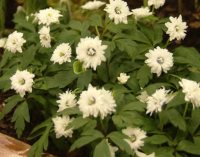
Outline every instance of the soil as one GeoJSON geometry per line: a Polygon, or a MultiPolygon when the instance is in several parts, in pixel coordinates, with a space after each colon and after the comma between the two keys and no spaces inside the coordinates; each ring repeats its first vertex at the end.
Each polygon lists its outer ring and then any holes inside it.
{"type": "MultiPolygon", "coordinates": [[[[187,23],[188,24],[187,35],[185,39],[181,44],[185,45],[186,46],[190,46],[194,47],[200,51],[200,37],[199,39],[200,33],[200,3],[198,7],[194,5],[195,0],[182,0],[182,4],[180,7],[180,3],[178,6],[178,0],[166,0],[166,2],[165,6],[158,10],[157,9],[157,14],[162,17],[177,16],[179,16],[179,14],[182,14],[183,18],[187,23]]],[[[9,122],[11,121],[11,115],[7,115],[4,119],[0,121],[0,132],[4,133],[13,137],[16,137],[15,129],[14,128],[13,123],[9,122]]],[[[17,6],[16,2],[13,0],[13,5],[7,5],[9,12],[7,12],[6,19],[6,28],[12,29],[15,26],[12,22],[13,14],[16,10],[16,6],[17,6]]],[[[143,0],[127,0],[131,9],[136,8],[141,6],[143,0]]],[[[6,98],[10,96],[8,95],[12,95],[12,92],[8,92],[4,94],[0,93],[0,112],[3,107],[2,104],[5,99],[6,98]]],[[[36,123],[39,121],[35,120],[37,121],[32,122],[32,125],[31,125],[27,127],[28,129],[20,140],[27,142],[26,138],[30,131],[33,127],[33,124],[38,124],[36,123]]],[[[50,152],[59,156],[63,156],[58,153],[51,145],[50,147],[50,152]]],[[[81,156],[84,157],[81,155],[86,153],[78,153],[80,155],[77,155],[77,151],[73,153],[66,156],[75,157],[81,156]]],[[[2,53],[2,49],[0,49],[0,54],[2,53]]]]}

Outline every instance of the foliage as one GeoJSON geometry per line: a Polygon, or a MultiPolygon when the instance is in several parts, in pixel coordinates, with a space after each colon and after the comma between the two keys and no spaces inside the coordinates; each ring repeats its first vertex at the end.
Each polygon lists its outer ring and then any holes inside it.
{"type": "Polygon", "coordinates": [[[137,22],[132,15],[128,19],[128,24],[116,24],[109,19],[105,12],[101,10],[93,11],[86,15],[85,20],[81,21],[69,18],[69,10],[61,5],[54,6],[62,12],[64,16],[60,20],[60,24],[55,24],[51,25],[51,33],[52,45],[49,49],[41,46],[38,32],[40,28],[34,21],[30,13],[37,11],[39,7],[47,6],[46,2],[40,0],[40,4],[35,0],[33,4],[33,8],[29,8],[32,1],[26,1],[26,9],[16,13],[14,19],[15,25],[15,29],[23,33],[24,37],[27,41],[23,48],[23,53],[12,53],[5,49],[3,54],[0,59],[0,88],[1,92],[9,92],[11,89],[11,84],[10,77],[14,75],[17,70],[24,70],[26,69],[35,75],[32,93],[27,93],[23,99],[17,94],[12,95],[5,100],[5,106],[0,114],[1,119],[9,113],[13,113],[11,121],[15,123],[16,132],[19,138],[26,128],[26,123],[31,123],[36,113],[41,116],[43,121],[32,130],[29,139],[36,140],[29,153],[29,157],[40,157],[44,151],[48,149],[49,141],[60,146],[67,150],[73,151],[82,147],[89,149],[87,156],[101,157],[111,157],[110,144],[118,148],[116,155],[120,157],[136,156],[135,152],[125,140],[130,138],[121,132],[128,127],[139,127],[146,131],[148,136],[140,150],[146,154],[155,153],[156,157],[182,157],[196,155],[200,155],[200,140],[199,136],[200,130],[200,110],[192,107],[191,103],[185,102],[185,95],[182,91],[179,82],[181,78],[188,78],[198,82],[200,81],[200,56],[198,51],[193,48],[179,46],[174,49],[164,38],[165,29],[164,20],[154,15],[144,18],[137,22]],[[99,88],[103,87],[107,90],[111,91],[117,105],[116,112],[102,119],[99,117],[84,117],[78,106],[66,109],[57,113],[58,105],[56,102],[60,94],[70,89],[78,98],[83,91],[87,90],[89,84],[95,85],[99,88]],[[96,70],[83,68],[83,64],[76,59],[76,48],[81,38],[89,37],[93,37],[98,36],[107,47],[105,55],[107,60],[101,63],[96,70]],[[157,46],[168,49],[173,52],[174,62],[173,68],[159,77],[152,73],[151,69],[145,62],[146,58],[145,54],[157,46]],[[141,102],[138,96],[145,91],[150,97],[156,90],[164,87],[170,90],[173,94],[171,101],[163,106],[162,111],[151,116],[146,114],[147,102],[141,102]],[[74,133],[72,138],[66,138],[56,139],[52,119],[56,116],[64,116],[69,116],[72,120],[66,129],[72,129],[74,133]],[[72,49],[72,53],[71,62],[60,64],[54,64],[50,59],[55,48],[60,44],[68,41],[72,49]],[[119,73],[127,73],[130,77],[126,84],[120,84],[118,80],[119,73]]]}

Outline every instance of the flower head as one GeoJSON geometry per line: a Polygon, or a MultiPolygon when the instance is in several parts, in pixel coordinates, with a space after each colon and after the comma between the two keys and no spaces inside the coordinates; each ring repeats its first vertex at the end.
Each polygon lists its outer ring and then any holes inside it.
{"type": "Polygon", "coordinates": [[[72,137],[73,131],[72,129],[66,129],[68,126],[71,121],[72,123],[72,118],[71,120],[69,116],[65,116],[61,117],[57,116],[58,117],[52,118],[52,120],[54,124],[54,130],[56,134],[56,138],[59,138],[63,136],[67,138],[68,137],[72,137]]]}
{"type": "Polygon", "coordinates": [[[145,61],[146,64],[151,68],[151,72],[154,73],[156,73],[158,77],[161,75],[161,74],[163,70],[166,74],[173,66],[173,54],[168,51],[167,49],[163,49],[159,47],[158,47],[154,49],[149,51],[150,52],[144,55],[148,58],[145,61]]]}
{"type": "Polygon", "coordinates": [[[44,26],[39,30],[38,34],[39,33],[40,42],[42,47],[49,48],[51,47],[51,39],[50,32],[50,28],[46,26],[44,26]]]}
{"type": "Polygon", "coordinates": [[[114,146],[112,146],[109,142],[108,144],[110,152],[110,157],[115,157],[115,152],[118,151],[118,148],[114,146]]]}
{"type": "Polygon", "coordinates": [[[124,139],[130,146],[134,151],[135,149],[135,151],[139,149],[143,146],[144,146],[144,140],[146,137],[146,132],[142,130],[139,128],[133,128],[129,127],[127,128],[122,130],[123,134],[127,135],[130,138],[128,139],[124,139]]]}
{"type": "Polygon", "coordinates": [[[10,78],[11,82],[11,89],[13,89],[18,93],[19,93],[21,97],[24,97],[26,91],[27,92],[32,92],[33,79],[35,76],[35,75],[31,73],[26,70],[22,71],[17,70],[15,74],[10,78]]]}
{"type": "Polygon", "coordinates": [[[63,43],[59,45],[59,47],[58,45],[54,51],[52,56],[50,60],[54,62],[55,63],[63,64],[63,63],[67,62],[71,62],[71,58],[70,60],[71,54],[71,48],[69,44],[67,43],[63,43]]]}
{"type": "Polygon", "coordinates": [[[25,42],[26,44],[26,41],[23,37],[23,33],[22,33],[15,31],[13,33],[9,35],[7,40],[5,46],[6,49],[13,53],[20,52],[18,53],[22,53],[22,47],[25,42]]]}
{"type": "Polygon", "coordinates": [[[169,20],[170,18],[170,22],[168,22],[164,25],[167,27],[167,32],[165,32],[169,35],[170,39],[169,40],[171,41],[175,39],[179,40],[184,39],[186,35],[186,31],[187,27],[186,22],[184,22],[183,23],[182,18],[181,14],[178,18],[174,17],[170,17],[169,20]]]}
{"type": "Polygon", "coordinates": [[[80,7],[87,10],[94,10],[99,8],[105,4],[105,2],[97,1],[99,0],[93,0],[95,1],[90,1],[85,4],[82,6],[80,7]]]}
{"type": "Polygon", "coordinates": [[[136,155],[139,157],[155,157],[155,153],[154,152],[148,155],[145,154],[141,152],[137,151],[136,150],[136,155]]]}
{"type": "Polygon", "coordinates": [[[120,84],[125,84],[128,80],[130,77],[130,76],[125,73],[120,73],[120,76],[118,77],[117,78],[120,84]]]}
{"type": "Polygon", "coordinates": [[[67,108],[74,107],[75,107],[77,102],[76,103],[76,98],[75,94],[74,94],[69,91],[64,92],[66,93],[60,93],[59,96],[60,99],[56,101],[59,105],[58,105],[59,107],[58,112],[62,111],[67,108]]]}
{"type": "Polygon", "coordinates": [[[94,117],[100,116],[102,119],[108,115],[115,111],[115,109],[116,105],[114,100],[110,92],[105,90],[106,89],[99,89],[99,90],[94,87],[90,85],[89,84],[88,90],[82,92],[78,101],[80,111],[83,113],[83,117],[93,116],[94,117]]]}
{"type": "Polygon", "coordinates": [[[181,79],[181,81],[179,81],[180,86],[184,89],[182,90],[185,95],[185,101],[190,102],[193,104],[193,108],[198,107],[200,107],[200,84],[194,81],[186,79],[181,79]]]}
{"type": "Polygon", "coordinates": [[[147,109],[146,114],[149,114],[149,112],[151,116],[152,115],[154,111],[155,113],[160,112],[162,111],[162,107],[166,104],[173,98],[172,95],[168,94],[170,91],[171,90],[167,90],[164,88],[160,88],[162,89],[157,89],[155,93],[152,93],[154,94],[148,97],[146,102],[147,104],[147,109]]]}
{"type": "Polygon", "coordinates": [[[154,6],[155,8],[156,9],[157,9],[165,4],[165,0],[148,0],[148,6],[154,6]]]}
{"type": "Polygon", "coordinates": [[[35,14],[36,18],[37,19],[39,24],[41,24],[49,26],[51,24],[55,23],[59,23],[59,17],[63,16],[61,15],[59,10],[56,10],[52,8],[48,8],[46,9],[40,10],[39,12],[35,14]]]}
{"type": "Polygon", "coordinates": [[[102,61],[106,61],[106,57],[104,56],[105,52],[105,50],[107,47],[106,45],[102,45],[102,41],[97,37],[96,38],[86,37],[87,38],[82,38],[78,44],[76,50],[77,55],[77,59],[82,62],[83,62],[83,67],[86,68],[90,68],[90,67],[96,70],[97,66],[101,64],[102,61]]]}
{"type": "Polygon", "coordinates": [[[126,24],[128,23],[127,18],[131,13],[129,10],[129,8],[126,2],[125,2],[121,0],[110,0],[110,4],[106,4],[106,8],[104,9],[109,15],[109,17],[112,21],[113,19],[115,24],[121,23],[125,23],[126,24]]]}
{"type": "Polygon", "coordinates": [[[152,11],[151,13],[148,7],[143,8],[145,7],[141,7],[141,8],[134,9],[132,10],[132,14],[133,14],[136,20],[146,17],[152,15],[152,11]]]}
{"type": "Polygon", "coordinates": [[[100,99],[101,97],[101,103],[99,107],[99,114],[102,119],[103,119],[109,114],[111,114],[117,110],[115,110],[116,106],[116,103],[113,97],[111,92],[106,90],[103,88],[101,89],[99,89],[101,95],[100,99]]]}

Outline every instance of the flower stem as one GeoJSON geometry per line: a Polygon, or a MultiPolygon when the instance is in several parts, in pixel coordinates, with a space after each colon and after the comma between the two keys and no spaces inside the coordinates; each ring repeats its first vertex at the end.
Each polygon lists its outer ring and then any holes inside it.
{"type": "Polygon", "coordinates": [[[182,78],[178,76],[173,74],[169,74],[169,75],[174,77],[178,79],[180,79],[182,78]]]}
{"type": "Polygon", "coordinates": [[[188,106],[189,106],[188,103],[186,103],[183,115],[184,119],[186,115],[187,114],[188,106]]]}
{"type": "Polygon", "coordinates": [[[164,46],[165,49],[168,45],[172,44],[171,43],[170,40],[168,39],[164,46]]]}
{"type": "Polygon", "coordinates": [[[104,134],[106,135],[106,131],[107,132],[105,127],[104,124],[103,120],[100,118],[99,117],[100,120],[101,128],[104,134]]]}
{"type": "Polygon", "coordinates": [[[99,34],[98,26],[95,26],[96,33],[99,38],[100,36],[100,32],[99,34]]]}

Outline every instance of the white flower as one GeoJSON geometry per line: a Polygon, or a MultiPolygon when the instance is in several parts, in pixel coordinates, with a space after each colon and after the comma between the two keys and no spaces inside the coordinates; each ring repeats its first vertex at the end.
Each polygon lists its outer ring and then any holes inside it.
{"type": "Polygon", "coordinates": [[[155,8],[156,9],[157,9],[165,4],[165,0],[148,0],[148,6],[154,6],[155,8]]]}
{"type": "Polygon", "coordinates": [[[118,77],[117,78],[120,84],[125,84],[128,80],[130,77],[130,76],[125,73],[120,73],[120,76],[118,77]]]}
{"type": "Polygon", "coordinates": [[[105,50],[107,47],[107,45],[102,45],[102,41],[97,37],[94,38],[88,37],[84,38],[81,38],[80,42],[78,44],[76,49],[77,59],[82,62],[83,62],[83,67],[86,68],[90,68],[90,67],[96,70],[96,67],[101,64],[102,61],[106,61],[106,57],[104,56],[105,52],[105,50]]]}
{"type": "Polygon", "coordinates": [[[158,77],[161,75],[162,71],[164,71],[166,73],[172,68],[174,63],[173,62],[173,54],[168,51],[167,49],[163,49],[159,47],[158,47],[154,49],[149,51],[150,52],[145,54],[145,55],[147,58],[145,61],[146,64],[151,68],[151,72],[154,73],[156,73],[158,77]]]}
{"type": "Polygon", "coordinates": [[[7,38],[1,38],[0,41],[0,48],[4,48],[6,43],[7,38]]]}
{"type": "Polygon", "coordinates": [[[59,17],[63,16],[61,15],[59,10],[56,10],[52,8],[48,8],[46,9],[40,10],[39,12],[35,14],[36,18],[37,19],[39,24],[41,24],[49,26],[51,24],[55,23],[59,23],[59,17]]]}
{"type": "Polygon", "coordinates": [[[105,90],[106,89],[99,89],[99,90],[94,87],[90,85],[89,84],[88,90],[82,92],[78,101],[80,111],[83,113],[83,117],[85,118],[86,117],[91,116],[95,117],[100,116],[102,119],[109,114],[110,114],[115,111],[115,109],[116,105],[114,100],[110,92],[105,90]]]}
{"type": "Polygon", "coordinates": [[[109,142],[108,144],[110,152],[110,157],[115,157],[115,152],[118,151],[118,148],[114,146],[112,146],[109,142]]]}
{"type": "Polygon", "coordinates": [[[66,93],[60,93],[59,96],[60,99],[56,101],[59,105],[58,104],[59,108],[57,112],[63,111],[64,109],[72,107],[75,107],[77,102],[76,103],[76,98],[75,94],[74,94],[69,91],[64,92],[66,93]]]}
{"type": "Polygon", "coordinates": [[[105,2],[97,1],[99,0],[93,0],[95,1],[90,1],[85,4],[82,6],[81,7],[81,8],[89,10],[94,10],[99,8],[105,4],[105,2]]]}
{"type": "Polygon", "coordinates": [[[106,8],[104,9],[109,15],[109,17],[112,21],[113,19],[115,24],[122,23],[128,24],[126,23],[128,23],[127,18],[129,14],[130,16],[131,12],[130,13],[129,8],[126,2],[125,2],[121,0],[110,0],[110,4],[106,4],[106,8]]]}
{"type": "Polygon", "coordinates": [[[22,33],[15,31],[13,33],[9,35],[7,40],[5,46],[6,49],[13,53],[20,52],[18,53],[22,53],[22,47],[25,42],[26,44],[26,41],[23,37],[23,33],[22,33]]]}
{"type": "Polygon", "coordinates": [[[40,42],[42,47],[49,48],[51,47],[51,43],[50,28],[48,27],[44,26],[39,30],[38,34],[39,33],[40,42]]]}
{"type": "Polygon", "coordinates": [[[71,62],[71,58],[70,60],[71,54],[71,48],[69,44],[67,43],[63,43],[59,45],[59,47],[58,45],[54,51],[52,56],[50,60],[54,62],[55,63],[63,64],[63,63],[67,62],[71,62]]]}
{"type": "Polygon", "coordinates": [[[133,128],[129,127],[127,128],[122,130],[123,134],[127,135],[130,139],[123,139],[130,145],[131,149],[135,150],[135,151],[139,149],[143,146],[144,146],[144,140],[146,137],[146,132],[142,130],[139,128],[133,128]]]}
{"type": "Polygon", "coordinates": [[[183,23],[182,18],[181,14],[178,18],[174,17],[170,17],[169,20],[170,18],[170,22],[165,23],[165,25],[167,28],[167,32],[165,32],[169,35],[170,39],[169,40],[171,41],[175,39],[179,40],[184,39],[186,35],[186,31],[187,27],[186,22],[184,22],[183,23]]]}
{"type": "Polygon", "coordinates": [[[146,17],[152,15],[152,11],[151,13],[148,7],[143,8],[145,7],[141,7],[141,8],[134,9],[132,10],[132,14],[133,14],[136,20],[146,17]]]}
{"type": "Polygon", "coordinates": [[[35,76],[35,75],[31,73],[26,70],[21,71],[17,70],[15,74],[10,78],[11,82],[11,89],[13,89],[18,93],[19,93],[21,97],[24,97],[26,91],[27,92],[32,92],[33,79],[35,76]]]}
{"type": "Polygon", "coordinates": [[[147,104],[147,109],[146,114],[149,114],[149,112],[151,116],[152,115],[154,111],[155,113],[160,112],[162,111],[162,107],[166,104],[173,98],[171,94],[167,94],[171,91],[169,90],[165,90],[164,86],[163,88],[159,89],[157,89],[155,93],[151,96],[148,97],[146,102],[147,104]]]}
{"type": "Polygon", "coordinates": [[[72,137],[73,131],[70,127],[70,129],[66,129],[68,126],[71,121],[72,123],[72,118],[71,120],[69,116],[58,117],[58,116],[54,118],[52,118],[52,120],[54,124],[54,130],[56,134],[56,138],[59,138],[63,136],[67,138],[68,137],[72,137]]]}
{"type": "Polygon", "coordinates": [[[143,153],[142,152],[136,151],[137,156],[140,157],[155,157],[155,153],[150,153],[152,154],[147,155],[143,153]]]}
{"type": "Polygon", "coordinates": [[[101,96],[100,98],[101,104],[98,105],[100,105],[99,108],[99,113],[101,118],[103,119],[109,114],[111,114],[117,110],[115,110],[116,106],[116,103],[113,97],[111,92],[106,90],[103,88],[101,89],[100,90],[101,96]]]}
{"type": "Polygon", "coordinates": [[[186,79],[181,79],[181,81],[179,81],[180,86],[183,88],[183,93],[185,93],[185,101],[190,102],[193,104],[193,108],[198,107],[200,107],[200,84],[194,81],[186,79]]]}

